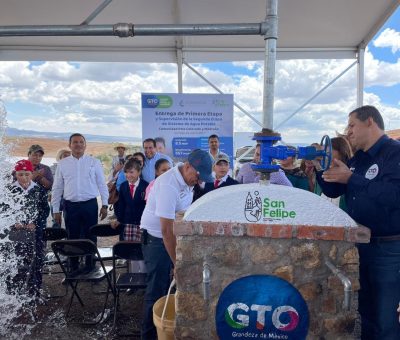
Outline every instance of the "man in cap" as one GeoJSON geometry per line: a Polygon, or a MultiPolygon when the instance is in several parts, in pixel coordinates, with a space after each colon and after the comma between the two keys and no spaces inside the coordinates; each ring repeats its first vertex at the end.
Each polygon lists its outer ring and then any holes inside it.
{"type": "Polygon", "coordinates": [[[157,178],[151,191],[141,220],[141,228],[143,232],[143,243],[142,248],[147,271],[147,284],[145,296],[144,317],[142,328],[142,339],[157,339],[156,330],[153,323],[152,310],[154,303],[168,291],[170,280],[170,273],[176,259],[176,238],[173,233],[173,225],[177,211],[185,211],[191,204],[193,195],[192,190],[194,185],[201,181],[207,182],[212,181],[212,159],[207,151],[197,149],[190,153],[186,162],[177,164],[176,166],[157,178]]]}
{"type": "Polygon", "coordinates": [[[53,176],[50,167],[41,163],[44,154],[44,150],[39,144],[34,144],[29,148],[28,153],[28,160],[32,163],[33,167],[32,180],[43,188],[47,191],[51,190],[53,182],[53,176]]]}

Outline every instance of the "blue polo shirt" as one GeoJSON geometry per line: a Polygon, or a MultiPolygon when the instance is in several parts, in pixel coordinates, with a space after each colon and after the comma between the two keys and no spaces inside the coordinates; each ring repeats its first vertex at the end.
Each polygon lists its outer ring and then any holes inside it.
{"type": "Polygon", "coordinates": [[[149,183],[153,180],[155,179],[155,164],[157,160],[162,159],[166,159],[170,163],[171,169],[173,166],[173,162],[172,160],[169,156],[156,152],[153,158],[149,159],[146,156],[145,161],[142,171],[142,176],[145,181],[149,183]]]}
{"type": "Polygon", "coordinates": [[[353,158],[349,160],[348,166],[353,173],[347,184],[331,183],[325,182],[322,178],[322,171],[317,173],[317,180],[326,196],[333,198],[345,194],[348,213],[356,222],[371,229],[371,237],[384,236],[400,235],[400,142],[394,140],[384,135],[366,152],[360,150],[356,152],[353,158]]]}

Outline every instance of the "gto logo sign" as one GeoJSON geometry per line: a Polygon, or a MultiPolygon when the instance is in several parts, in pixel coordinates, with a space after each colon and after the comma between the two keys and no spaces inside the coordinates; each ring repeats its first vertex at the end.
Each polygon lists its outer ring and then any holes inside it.
{"type": "Polygon", "coordinates": [[[296,288],[286,281],[277,277],[266,275],[256,275],[242,278],[233,282],[223,291],[218,302],[216,314],[216,321],[217,331],[220,339],[248,338],[271,339],[293,339],[298,340],[305,339],[307,335],[309,318],[307,305],[301,295],[296,288]]]}

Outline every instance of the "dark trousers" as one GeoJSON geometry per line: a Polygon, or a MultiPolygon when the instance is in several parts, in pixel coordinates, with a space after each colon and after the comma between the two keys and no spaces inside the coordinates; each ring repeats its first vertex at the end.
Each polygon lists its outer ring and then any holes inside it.
{"type": "Polygon", "coordinates": [[[361,288],[359,294],[359,312],[361,316],[361,324],[362,326],[361,339],[366,340],[396,340],[400,339],[400,325],[397,310],[400,300],[400,241],[375,241],[372,239],[370,244],[358,244],[360,259],[360,282],[361,288]]]}
{"type": "MultiPolygon", "coordinates": [[[[65,200],[64,205],[64,216],[66,228],[68,235],[68,239],[89,239],[96,243],[97,243],[97,237],[90,234],[90,227],[98,223],[98,206],[96,198],[90,200],[81,202],[73,202],[65,200]]],[[[71,259],[70,268],[72,271],[78,269],[79,263],[79,258],[71,259]]],[[[88,256],[86,259],[86,268],[91,269],[95,266],[92,257],[88,256]]]]}
{"type": "Polygon", "coordinates": [[[142,248],[145,264],[147,271],[147,277],[146,281],[147,285],[144,300],[144,318],[142,326],[141,335],[141,340],[150,340],[157,339],[156,329],[153,322],[153,305],[158,299],[167,294],[170,283],[170,274],[172,267],[172,262],[161,238],[156,238],[148,235],[147,244],[143,244],[142,248]]]}

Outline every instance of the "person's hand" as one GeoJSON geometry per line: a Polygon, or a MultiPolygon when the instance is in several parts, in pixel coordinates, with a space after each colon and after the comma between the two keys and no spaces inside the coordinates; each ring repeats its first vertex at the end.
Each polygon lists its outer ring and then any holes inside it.
{"type": "Polygon", "coordinates": [[[61,212],[57,212],[59,213],[54,213],[53,218],[54,218],[54,222],[61,226],[61,212]]]}
{"type": "Polygon", "coordinates": [[[31,231],[34,231],[36,227],[36,225],[32,223],[30,223],[25,226],[26,228],[27,229],[31,231]]]}
{"type": "Polygon", "coordinates": [[[121,170],[123,168],[124,164],[120,163],[119,163],[115,165],[114,170],[114,174],[115,174],[121,170]]]}
{"type": "Polygon", "coordinates": [[[334,182],[338,183],[347,184],[352,174],[353,174],[346,164],[341,161],[337,159],[333,159],[333,166],[329,169],[323,172],[322,177],[326,182],[334,182]]]}
{"type": "Polygon", "coordinates": [[[101,220],[103,220],[107,217],[107,213],[108,207],[106,206],[102,206],[100,210],[99,216],[101,220]]]}
{"type": "Polygon", "coordinates": [[[305,167],[306,166],[304,171],[307,177],[312,177],[315,171],[314,164],[312,161],[307,160],[305,163],[305,167]]]}
{"type": "Polygon", "coordinates": [[[34,171],[32,174],[32,180],[36,182],[40,180],[43,176],[40,171],[34,171]]]}
{"type": "Polygon", "coordinates": [[[121,223],[117,220],[112,220],[111,219],[110,224],[113,229],[116,229],[120,224],[121,223]]]}
{"type": "Polygon", "coordinates": [[[24,228],[24,225],[20,223],[17,223],[14,225],[15,229],[20,229],[24,228]]]}

